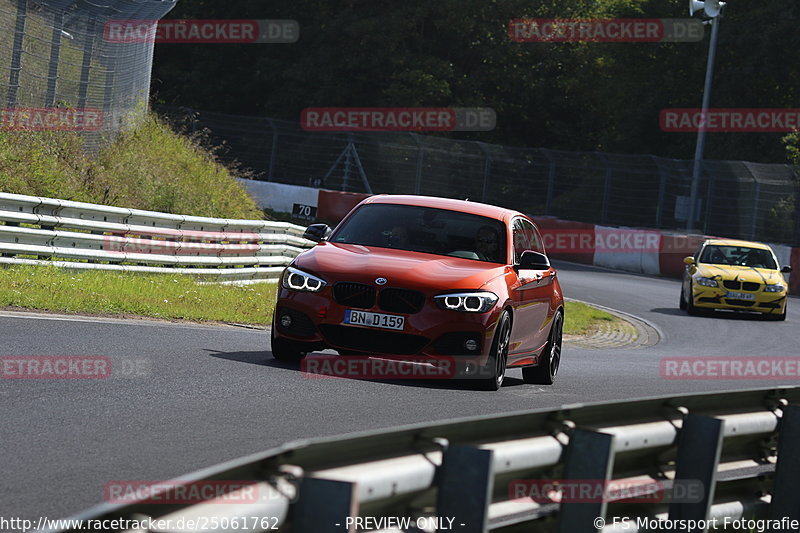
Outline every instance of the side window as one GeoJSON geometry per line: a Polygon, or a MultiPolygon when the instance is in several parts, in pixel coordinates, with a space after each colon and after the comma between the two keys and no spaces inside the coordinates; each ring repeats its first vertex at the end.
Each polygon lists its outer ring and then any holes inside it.
{"type": "Polygon", "coordinates": [[[532,223],[524,219],[519,218],[514,221],[513,228],[514,262],[518,263],[523,252],[529,250],[535,251],[543,253],[543,247],[536,230],[532,223]]]}
{"type": "Polygon", "coordinates": [[[541,253],[545,253],[544,245],[541,236],[535,226],[529,222],[525,220],[525,224],[530,227],[531,240],[530,241],[530,249],[537,252],[541,253]]]}

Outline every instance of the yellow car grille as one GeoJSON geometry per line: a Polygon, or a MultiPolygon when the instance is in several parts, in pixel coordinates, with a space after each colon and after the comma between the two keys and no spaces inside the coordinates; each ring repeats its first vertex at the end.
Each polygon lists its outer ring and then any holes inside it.
{"type": "Polygon", "coordinates": [[[752,282],[742,282],[730,280],[726,280],[722,283],[726,289],[736,291],[740,290],[749,291],[758,291],[762,285],[760,283],[752,282]]]}

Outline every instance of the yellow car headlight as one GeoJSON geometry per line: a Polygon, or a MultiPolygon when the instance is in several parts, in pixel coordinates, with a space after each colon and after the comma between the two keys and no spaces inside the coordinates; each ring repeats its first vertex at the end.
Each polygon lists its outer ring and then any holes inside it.
{"type": "Polygon", "coordinates": [[[696,283],[699,285],[707,287],[717,287],[718,283],[715,279],[698,276],[694,278],[696,283]]]}
{"type": "Polygon", "coordinates": [[[786,290],[786,287],[782,284],[774,284],[770,285],[766,285],[764,289],[765,292],[782,292],[786,290]]]}

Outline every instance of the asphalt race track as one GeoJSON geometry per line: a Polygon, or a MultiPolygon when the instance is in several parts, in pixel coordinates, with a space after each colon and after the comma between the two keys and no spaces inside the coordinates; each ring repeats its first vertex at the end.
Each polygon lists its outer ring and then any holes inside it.
{"type": "Polygon", "coordinates": [[[678,309],[679,282],[570,264],[556,264],[566,296],[600,304],[636,315],[656,326],[663,335],[661,342],[651,348],[619,350],[583,350],[567,346],[557,381],[552,387],[523,385],[520,370],[509,371],[505,386],[497,393],[460,390],[450,383],[421,381],[393,382],[304,378],[297,368],[276,362],[268,352],[269,332],[242,328],[163,324],[156,322],[83,319],[0,312],[1,356],[46,355],[104,355],[123,371],[101,380],[0,379],[0,450],[3,460],[0,505],[0,516],[36,519],[66,517],[102,501],[105,483],[122,480],[164,480],[293,440],[467,416],[557,406],[565,404],[794,383],[794,380],[749,381],[666,380],[659,375],[661,358],[679,356],[800,356],[796,332],[800,323],[800,302],[793,297],[786,322],[768,322],[744,316],[690,317],[678,309]]]}

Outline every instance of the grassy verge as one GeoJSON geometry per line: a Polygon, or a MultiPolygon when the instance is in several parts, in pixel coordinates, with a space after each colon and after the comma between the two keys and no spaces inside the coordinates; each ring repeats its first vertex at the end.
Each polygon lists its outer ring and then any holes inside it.
{"type": "MultiPolygon", "coordinates": [[[[212,321],[262,325],[269,324],[275,304],[275,284],[259,284],[240,286],[201,284],[188,277],[167,275],[144,275],[95,271],[75,272],[53,267],[15,266],[0,268],[0,307],[13,307],[71,313],[95,314],[113,316],[136,316],[175,320],[212,321]]],[[[581,303],[569,301],[566,306],[565,334],[578,335],[589,333],[600,323],[620,320],[608,313],[581,303]]]]}
{"type": "Polygon", "coordinates": [[[571,335],[582,335],[590,333],[600,324],[614,322],[621,322],[621,319],[601,310],[579,302],[567,301],[565,304],[565,313],[564,334],[571,335]]]}
{"type": "Polygon", "coordinates": [[[275,285],[266,283],[243,286],[200,284],[187,276],[149,275],[91,271],[77,272],[51,267],[14,266],[0,269],[0,307],[13,307],[71,313],[95,314],[114,316],[138,316],[165,319],[179,319],[197,321],[214,321],[264,325],[270,322],[275,302],[275,285]]]}
{"type": "Polygon", "coordinates": [[[125,132],[95,157],[84,155],[81,138],[74,132],[34,132],[0,131],[0,192],[23,194],[198,216],[249,219],[263,219],[264,215],[230,171],[219,163],[213,154],[202,147],[199,139],[180,135],[151,113],[135,128],[125,132]]]}

